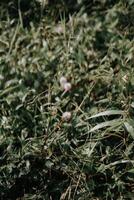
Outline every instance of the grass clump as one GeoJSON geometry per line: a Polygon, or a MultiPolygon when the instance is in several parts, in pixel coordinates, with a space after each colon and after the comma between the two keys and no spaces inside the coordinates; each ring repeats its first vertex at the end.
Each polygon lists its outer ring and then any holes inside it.
{"type": "Polygon", "coordinates": [[[134,193],[134,157],[133,153],[134,149],[134,91],[134,64],[133,55],[134,51],[133,30],[133,1],[102,1],[95,2],[81,1],[76,8],[75,5],[70,11],[70,5],[65,2],[56,3],[51,5],[51,1],[44,8],[38,7],[32,4],[38,17],[33,19],[28,17],[33,15],[33,9],[28,5],[28,10],[24,10],[18,7],[13,8],[18,10],[16,16],[12,14],[5,3],[1,3],[0,8],[1,12],[0,35],[0,119],[0,199],[39,199],[52,200],[77,199],[81,200],[88,199],[133,199],[134,193]],[[64,90],[65,87],[60,87],[60,77],[65,77],[67,83],[71,85],[68,90],[64,90]],[[59,12],[59,6],[63,7],[59,12]]]}

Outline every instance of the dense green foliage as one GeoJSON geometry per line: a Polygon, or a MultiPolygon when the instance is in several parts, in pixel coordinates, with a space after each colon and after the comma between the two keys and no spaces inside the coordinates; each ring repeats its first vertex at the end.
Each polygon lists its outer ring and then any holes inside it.
{"type": "Polygon", "coordinates": [[[106,200],[110,200],[133,199],[134,195],[134,37],[134,1],[114,1],[110,0],[90,1],[83,0],[73,3],[70,1],[51,1],[44,7],[35,1],[31,1],[26,5],[26,1],[21,1],[19,5],[17,1],[1,1],[0,8],[0,130],[0,200],[15,200],[20,197],[27,200],[33,199],[48,200],[106,200]],[[72,86],[70,91],[64,92],[60,85],[59,81],[62,76],[65,76],[72,86]],[[72,113],[71,119],[66,121],[62,118],[62,114],[67,111],[72,113]]]}

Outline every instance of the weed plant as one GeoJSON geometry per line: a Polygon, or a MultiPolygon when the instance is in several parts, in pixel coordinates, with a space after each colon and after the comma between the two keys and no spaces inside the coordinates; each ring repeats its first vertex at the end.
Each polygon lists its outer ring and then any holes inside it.
{"type": "Polygon", "coordinates": [[[104,1],[79,1],[77,5],[61,1],[50,2],[44,7],[37,2],[31,1],[27,9],[22,9],[23,5],[20,7],[12,1],[0,2],[0,124],[0,200],[6,200],[29,199],[50,200],[115,200],[134,199],[134,37],[134,25],[133,21],[134,13],[134,1],[104,1]],[[70,85],[70,89],[66,92],[60,84],[60,77],[65,77],[70,85]],[[64,118],[66,111],[69,117],[64,118]]]}

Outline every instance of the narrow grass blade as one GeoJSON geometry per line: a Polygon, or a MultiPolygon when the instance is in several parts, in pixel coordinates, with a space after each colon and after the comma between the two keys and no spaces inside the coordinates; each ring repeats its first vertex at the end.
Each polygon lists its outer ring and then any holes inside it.
{"type": "Polygon", "coordinates": [[[0,97],[1,97],[8,94],[9,93],[20,87],[20,85],[15,86],[9,87],[2,91],[0,91],[0,97]]]}
{"type": "Polygon", "coordinates": [[[124,122],[124,125],[126,129],[128,132],[129,134],[130,132],[130,134],[134,140],[134,129],[128,122],[124,122]]]}
{"type": "Polygon", "coordinates": [[[106,110],[108,111],[101,112],[97,114],[93,115],[92,116],[87,119],[90,119],[95,118],[103,116],[116,115],[123,115],[124,113],[124,111],[120,110],[106,110]]]}
{"type": "Polygon", "coordinates": [[[116,126],[121,125],[119,124],[123,121],[121,120],[119,120],[115,119],[117,120],[112,120],[100,123],[91,129],[90,132],[93,132],[102,128],[116,126]]]}

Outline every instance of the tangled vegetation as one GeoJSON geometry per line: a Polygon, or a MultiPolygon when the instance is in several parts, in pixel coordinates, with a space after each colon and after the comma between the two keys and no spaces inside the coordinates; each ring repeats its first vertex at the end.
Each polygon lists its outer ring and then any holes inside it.
{"type": "Polygon", "coordinates": [[[42,200],[130,200],[134,198],[134,20],[134,0],[111,0],[73,1],[50,1],[45,5],[40,1],[13,0],[8,2],[3,0],[0,4],[0,122],[0,200],[6,200],[29,199],[42,200]]]}

